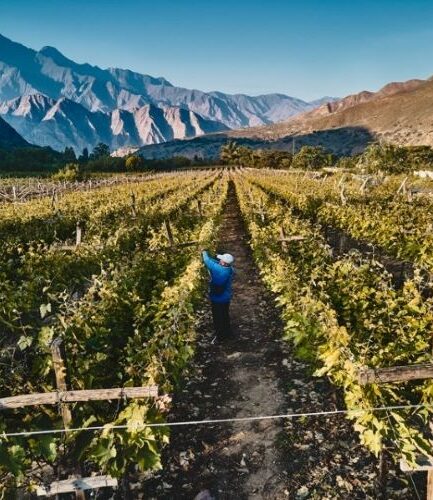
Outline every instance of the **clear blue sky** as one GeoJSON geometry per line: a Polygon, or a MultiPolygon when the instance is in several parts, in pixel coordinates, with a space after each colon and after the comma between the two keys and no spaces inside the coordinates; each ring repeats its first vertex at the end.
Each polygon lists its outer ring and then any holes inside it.
{"type": "Polygon", "coordinates": [[[256,94],[271,92],[280,92],[306,99],[313,99],[324,95],[341,96],[364,89],[375,90],[387,82],[417,77],[424,78],[433,75],[433,1],[415,0],[333,0],[286,0],[207,0],[0,0],[0,33],[33,48],[52,45],[72,59],[105,67],[112,66],[127,68],[156,76],[164,76],[174,84],[192,88],[256,94]]]}

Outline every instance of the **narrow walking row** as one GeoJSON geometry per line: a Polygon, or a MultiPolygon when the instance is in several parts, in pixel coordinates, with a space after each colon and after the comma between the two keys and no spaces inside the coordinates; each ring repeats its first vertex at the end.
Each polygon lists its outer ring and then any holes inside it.
{"type": "MultiPolygon", "coordinates": [[[[361,446],[349,422],[342,415],[326,418],[312,418],[289,421],[274,420],[173,428],[170,444],[163,454],[164,469],[150,480],[144,482],[141,493],[144,498],[174,498],[178,499],[209,498],[221,499],[352,498],[377,498],[378,461],[361,446]]],[[[233,185],[231,185],[220,233],[218,252],[235,255],[236,276],[233,287],[234,293],[231,309],[233,339],[216,343],[209,306],[200,311],[200,333],[194,367],[185,385],[175,398],[170,420],[175,421],[253,416],[292,412],[329,410],[345,407],[335,389],[325,380],[311,376],[311,367],[293,357],[289,344],[283,340],[283,328],[273,299],[264,287],[251,253],[233,185]]],[[[395,478],[396,470],[390,469],[390,488],[399,492],[394,498],[410,498],[410,490],[395,478]]]]}

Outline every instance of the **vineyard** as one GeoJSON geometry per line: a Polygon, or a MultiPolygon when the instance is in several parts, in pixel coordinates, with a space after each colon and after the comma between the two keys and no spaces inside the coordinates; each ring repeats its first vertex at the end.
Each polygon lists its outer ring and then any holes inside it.
{"type": "Polygon", "coordinates": [[[432,447],[433,370],[432,365],[433,299],[433,238],[431,181],[399,176],[360,176],[338,173],[319,174],[250,168],[214,169],[141,176],[121,176],[78,183],[9,179],[0,182],[0,298],[0,492],[6,499],[11,492],[50,493],[50,484],[73,477],[110,477],[120,498],[191,498],[212,487],[224,498],[388,498],[420,498],[426,488],[422,470],[430,470],[432,447]],[[201,260],[200,249],[229,251],[235,255],[236,279],[232,313],[237,338],[221,346],[214,340],[206,297],[206,275],[201,260]],[[224,424],[187,426],[187,422],[226,419],[224,424]],[[251,417],[272,417],[268,426],[247,420],[251,417]],[[272,418],[284,414],[295,418],[272,418]]]}

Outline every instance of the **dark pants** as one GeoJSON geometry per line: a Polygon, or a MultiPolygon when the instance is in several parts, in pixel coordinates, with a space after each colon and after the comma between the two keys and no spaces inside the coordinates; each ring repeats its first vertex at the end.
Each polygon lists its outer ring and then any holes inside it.
{"type": "Polygon", "coordinates": [[[213,323],[216,335],[218,339],[225,339],[230,338],[232,334],[231,332],[229,310],[230,303],[221,303],[211,302],[212,306],[213,323]]]}

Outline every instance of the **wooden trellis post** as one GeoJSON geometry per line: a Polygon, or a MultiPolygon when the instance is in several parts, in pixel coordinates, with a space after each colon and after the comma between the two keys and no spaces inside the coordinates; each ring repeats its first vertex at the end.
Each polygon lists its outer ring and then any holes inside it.
{"type": "Polygon", "coordinates": [[[360,188],[360,193],[363,194],[364,194],[366,186],[370,178],[370,177],[367,176],[364,180],[360,188]]]}
{"type": "Polygon", "coordinates": [[[136,200],[135,193],[133,192],[131,192],[131,204],[132,216],[135,218],[137,215],[136,204],[136,200]]]}
{"type": "MultiPolygon", "coordinates": [[[[55,373],[56,385],[57,389],[61,391],[67,391],[66,376],[66,369],[63,357],[61,348],[62,342],[62,338],[57,338],[52,341],[51,347],[51,351],[53,363],[53,368],[55,373]]],[[[60,403],[60,406],[63,422],[66,429],[70,426],[72,420],[72,416],[70,410],[66,404],[60,403]]]]}
{"type": "Polygon", "coordinates": [[[169,240],[170,246],[174,246],[174,240],[172,231],[169,220],[165,218],[164,223],[166,231],[167,239],[169,240]]]}
{"type": "Polygon", "coordinates": [[[337,185],[337,187],[341,187],[344,183],[346,179],[346,174],[343,174],[343,175],[339,181],[337,185]]]}
{"type": "Polygon", "coordinates": [[[407,175],[402,182],[397,190],[396,194],[400,194],[398,193],[402,192],[402,194],[406,194],[406,183],[408,179],[407,175]]]}
{"type": "Polygon", "coordinates": [[[54,190],[53,189],[51,201],[51,206],[52,210],[55,210],[56,208],[56,200],[57,202],[56,191],[54,190]]]}
{"type": "MultiPolygon", "coordinates": [[[[429,363],[409,366],[398,366],[394,367],[370,369],[366,368],[361,369],[358,374],[358,380],[361,385],[365,385],[371,383],[377,383],[375,384],[394,382],[404,382],[412,380],[424,380],[433,378],[433,364],[429,363]]],[[[427,471],[427,489],[426,500],[433,500],[433,460],[430,460],[425,457],[419,457],[414,468],[404,460],[400,460],[400,466],[402,471],[406,472],[423,471],[427,471]]]]}
{"type": "Polygon", "coordinates": [[[77,247],[81,244],[82,240],[82,227],[79,220],[78,222],[77,220],[76,227],[76,247],[77,247]]]}
{"type": "Polygon", "coordinates": [[[340,197],[341,203],[344,207],[345,206],[347,201],[344,191],[344,184],[342,184],[340,188],[340,197]]]}
{"type": "Polygon", "coordinates": [[[280,230],[280,236],[281,246],[283,251],[287,251],[288,248],[286,239],[286,235],[283,227],[281,225],[280,230]]]}

